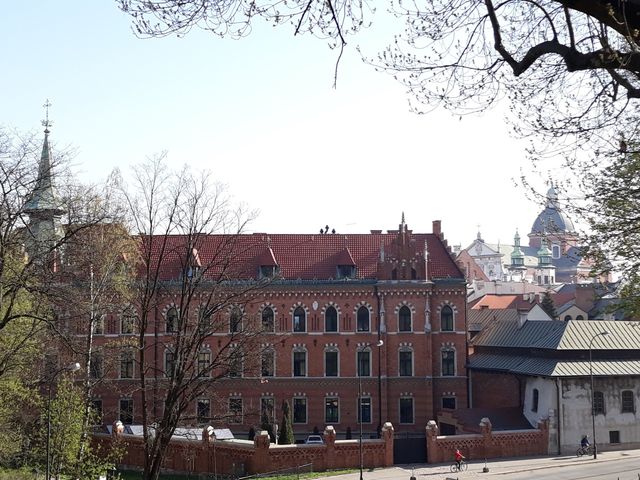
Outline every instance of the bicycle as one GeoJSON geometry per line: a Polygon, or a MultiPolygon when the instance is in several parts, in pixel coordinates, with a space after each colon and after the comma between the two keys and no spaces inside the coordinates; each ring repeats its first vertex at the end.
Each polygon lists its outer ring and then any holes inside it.
{"type": "Polygon", "coordinates": [[[453,473],[459,472],[463,472],[467,470],[468,466],[467,462],[461,459],[460,466],[459,468],[458,465],[455,461],[450,467],[450,471],[453,473]]]}
{"type": "Polygon", "coordinates": [[[594,451],[592,445],[589,445],[585,446],[581,446],[577,449],[576,454],[579,458],[580,457],[584,455],[593,455],[594,451]]]}

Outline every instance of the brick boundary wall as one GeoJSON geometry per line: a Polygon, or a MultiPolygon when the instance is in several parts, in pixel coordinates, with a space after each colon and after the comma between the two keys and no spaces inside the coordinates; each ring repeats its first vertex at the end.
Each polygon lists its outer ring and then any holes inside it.
{"type": "Polygon", "coordinates": [[[538,429],[524,430],[514,430],[493,432],[490,420],[484,417],[480,423],[481,433],[445,436],[438,436],[438,427],[435,421],[429,421],[426,428],[427,450],[428,463],[438,463],[453,462],[456,448],[460,448],[463,455],[470,460],[521,456],[548,455],[549,428],[547,420],[538,423],[538,429]]]}
{"type": "MultiPolygon", "coordinates": [[[[304,464],[313,464],[313,471],[321,471],[348,468],[357,468],[360,464],[360,447],[359,440],[336,440],[335,429],[331,426],[324,428],[324,445],[271,445],[268,433],[263,430],[256,435],[253,442],[241,440],[221,441],[211,437],[206,427],[203,431],[201,440],[174,438],[169,445],[163,465],[163,471],[172,472],[244,475],[270,472],[285,469],[293,469],[304,464]]],[[[393,466],[393,453],[394,431],[393,426],[387,422],[382,429],[382,439],[362,439],[363,464],[364,468],[387,467],[393,466]]],[[[144,446],[142,437],[123,434],[122,429],[114,426],[113,436],[105,434],[95,434],[93,439],[105,449],[113,442],[123,442],[125,446],[120,466],[124,468],[141,469],[144,463],[144,446]]]]}

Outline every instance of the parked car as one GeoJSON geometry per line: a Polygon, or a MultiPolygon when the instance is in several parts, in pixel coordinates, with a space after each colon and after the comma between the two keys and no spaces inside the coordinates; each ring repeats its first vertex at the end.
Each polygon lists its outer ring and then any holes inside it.
{"type": "Polygon", "coordinates": [[[309,435],[304,443],[309,444],[324,444],[323,439],[321,435],[309,435]]]}

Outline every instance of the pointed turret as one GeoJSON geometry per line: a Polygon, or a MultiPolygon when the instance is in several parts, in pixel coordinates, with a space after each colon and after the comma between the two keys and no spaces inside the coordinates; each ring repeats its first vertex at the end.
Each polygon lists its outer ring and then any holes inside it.
{"type": "Polygon", "coordinates": [[[520,240],[520,236],[517,229],[514,238],[514,248],[511,254],[511,267],[524,267],[524,255],[521,249],[520,240]]]}
{"type": "Polygon", "coordinates": [[[51,162],[49,140],[49,135],[50,131],[47,127],[44,131],[45,135],[43,143],[41,156],[35,186],[30,198],[25,205],[25,211],[29,214],[43,212],[50,212],[55,215],[60,215],[64,212],[59,207],[54,192],[51,175],[51,162]]]}
{"type": "Polygon", "coordinates": [[[556,268],[552,261],[552,253],[548,246],[547,241],[544,237],[542,240],[541,246],[537,253],[538,259],[538,264],[536,268],[536,273],[539,286],[540,285],[551,285],[555,283],[555,272],[556,268]]]}
{"type": "Polygon", "coordinates": [[[33,257],[43,255],[54,254],[54,249],[56,245],[63,236],[61,217],[64,212],[61,208],[54,191],[52,178],[51,153],[49,142],[49,136],[51,123],[48,116],[48,108],[51,104],[47,101],[45,105],[46,111],[46,118],[43,122],[44,129],[44,138],[41,156],[38,169],[38,173],[32,193],[24,208],[29,217],[26,240],[28,253],[33,257]]]}
{"type": "Polygon", "coordinates": [[[538,266],[545,266],[551,264],[552,253],[550,249],[548,248],[546,239],[542,239],[541,244],[541,248],[537,251],[538,261],[538,266]]]}

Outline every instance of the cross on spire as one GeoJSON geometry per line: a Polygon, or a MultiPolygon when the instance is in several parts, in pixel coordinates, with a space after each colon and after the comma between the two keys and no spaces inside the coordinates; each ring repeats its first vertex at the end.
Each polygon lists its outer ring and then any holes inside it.
{"type": "Polygon", "coordinates": [[[52,104],[50,102],[48,98],[43,106],[45,109],[45,120],[42,121],[42,124],[45,128],[45,133],[49,133],[49,127],[54,123],[49,120],[49,108],[52,104]]]}

